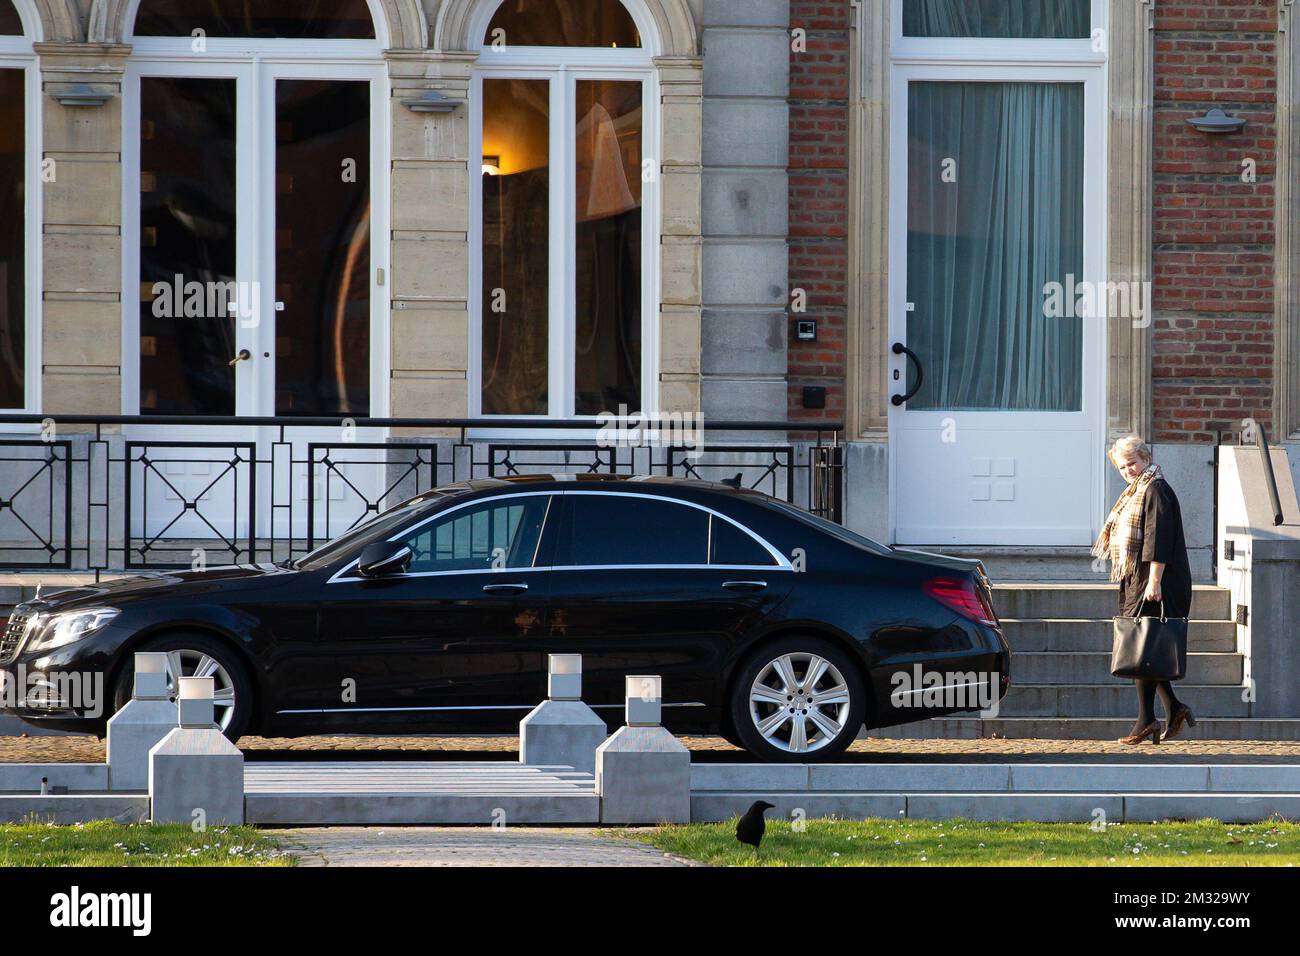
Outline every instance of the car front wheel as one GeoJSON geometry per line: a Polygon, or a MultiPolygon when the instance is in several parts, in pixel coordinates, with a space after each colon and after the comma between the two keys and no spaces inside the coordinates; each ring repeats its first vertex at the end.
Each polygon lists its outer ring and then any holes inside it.
{"type": "MultiPolygon", "coordinates": [[[[213,677],[214,693],[214,719],[219,729],[232,741],[237,741],[247,730],[250,722],[252,703],[252,686],[246,670],[235,651],[220,641],[205,635],[176,633],[155,638],[134,650],[165,653],[167,657],[167,680],[172,699],[176,698],[178,690],[177,677],[213,677]]],[[[133,657],[124,664],[116,682],[114,699],[115,711],[124,706],[131,698],[134,674],[133,657]]]]}
{"type": "Polygon", "coordinates": [[[830,642],[810,637],[782,639],[762,648],[742,665],[733,686],[730,703],[733,726],[746,749],[765,761],[789,762],[825,759],[843,752],[856,736],[864,721],[866,691],[858,669],[849,654],[830,642]]]}

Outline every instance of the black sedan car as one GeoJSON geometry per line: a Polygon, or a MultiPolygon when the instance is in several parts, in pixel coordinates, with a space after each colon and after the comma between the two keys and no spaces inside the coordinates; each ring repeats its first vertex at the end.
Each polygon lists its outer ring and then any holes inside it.
{"type": "Polygon", "coordinates": [[[95,710],[52,694],[6,701],[6,708],[32,724],[103,733],[107,717],[129,699],[134,651],[166,651],[172,675],[214,676],[218,719],[227,735],[296,736],[325,733],[494,733],[516,731],[519,719],[545,696],[547,653],[582,653],[585,700],[615,728],[621,722],[625,674],[662,674],[665,726],[677,733],[720,734],[764,760],[822,759],[842,751],[864,727],[887,726],[997,703],[1008,687],[1009,651],[991,604],[991,593],[980,562],[887,548],[771,497],[722,484],[658,478],[541,477],[473,481],[442,487],[396,506],[297,561],[160,575],[61,592],[16,607],[0,642],[0,670],[10,682],[56,686],[60,674],[102,675],[106,705],[95,710]]]}

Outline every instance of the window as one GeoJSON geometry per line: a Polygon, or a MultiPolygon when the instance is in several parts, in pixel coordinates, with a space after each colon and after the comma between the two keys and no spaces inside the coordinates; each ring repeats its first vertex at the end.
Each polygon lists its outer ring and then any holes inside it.
{"type": "Polygon", "coordinates": [[[903,35],[908,37],[1077,39],[1090,37],[1091,32],[1091,0],[903,0],[903,35]]]}
{"type": "Polygon", "coordinates": [[[281,0],[277,2],[240,0],[142,0],[133,30],[136,36],[188,37],[198,30],[211,37],[272,38],[318,40],[335,39],[375,39],[375,33],[371,15],[365,0],[281,0]]]}
{"type": "Polygon", "coordinates": [[[28,139],[28,126],[33,117],[31,95],[40,88],[30,41],[24,38],[24,25],[12,0],[0,0],[0,409],[26,409],[32,384],[28,377],[29,355],[34,337],[29,332],[29,320],[34,320],[28,285],[32,251],[28,244],[37,241],[31,234],[36,215],[31,151],[35,148],[28,139]]]}
{"type": "Polygon", "coordinates": [[[494,13],[478,65],[477,128],[482,158],[481,189],[477,198],[478,270],[476,389],[472,410],[482,415],[570,417],[641,411],[647,381],[645,340],[653,333],[644,320],[655,308],[645,280],[655,248],[654,223],[642,211],[652,201],[655,175],[646,137],[648,101],[645,89],[654,72],[629,14],[618,0],[578,3],[574,0],[506,0],[494,13]]]}
{"type": "Polygon", "coordinates": [[[0,0],[0,36],[24,36],[24,30],[21,18],[11,0],[0,0]]]}
{"type": "Polygon", "coordinates": [[[771,555],[753,536],[730,522],[715,515],[710,515],[709,560],[710,565],[755,567],[760,566],[772,566],[776,564],[771,555]]]}
{"type": "Polygon", "coordinates": [[[592,494],[569,494],[565,496],[567,512],[555,564],[576,567],[674,565],[702,566],[708,563],[710,513],[701,509],[673,502],[621,495],[596,493],[592,494]]]}
{"type": "Polygon", "coordinates": [[[485,45],[545,46],[639,48],[641,40],[633,20],[619,0],[504,0],[492,18],[485,37],[485,45]]]}
{"type": "Polygon", "coordinates": [[[486,571],[528,568],[533,567],[550,499],[547,495],[530,495],[472,505],[435,520],[419,529],[406,540],[413,553],[407,573],[461,571],[486,571]]]}

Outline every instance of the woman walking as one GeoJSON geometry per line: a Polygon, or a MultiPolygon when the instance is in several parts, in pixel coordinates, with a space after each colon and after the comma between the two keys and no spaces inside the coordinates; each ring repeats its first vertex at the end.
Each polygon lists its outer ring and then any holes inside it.
{"type": "MultiPolygon", "coordinates": [[[[1179,502],[1152,456],[1151,448],[1136,434],[1117,440],[1107,456],[1128,484],[1112,508],[1092,553],[1111,562],[1110,580],[1119,582],[1119,616],[1187,618],[1191,607],[1192,585],[1179,502]]],[[[1185,725],[1195,727],[1195,718],[1190,708],[1178,699],[1169,681],[1136,679],[1139,713],[1130,734],[1119,741],[1133,746],[1149,738],[1154,744],[1177,735],[1185,725]],[[1155,716],[1154,701],[1159,692],[1167,720],[1164,731],[1155,716]]]]}

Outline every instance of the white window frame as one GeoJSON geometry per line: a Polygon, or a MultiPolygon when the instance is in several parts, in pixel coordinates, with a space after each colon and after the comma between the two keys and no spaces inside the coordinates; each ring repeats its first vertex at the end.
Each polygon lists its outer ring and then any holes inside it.
{"type": "MultiPolygon", "coordinates": [[[[43,200],[42,161],[42,84],[38,59],[32,46],[42,38],[40,19],[27,0],[12,0],[24,28],[24,36],[0,36],[0,69],[22,70],[24,74],[24,135],[25,139],[24,256],[24,405],[19,408],[0,408],[2,412],[37,414],[41,412],[43,374],[41,340],[42,244],[41,239],[43,200]]],[[[12,430],[25,431],[29,426],[7,426],[12,430]]]]}
{"type": "Polygon", "coordinates": [[[891,4],[891,46],[894,62],[925,61],[976,61],[987,64],[1037,63],[1056,64],[1104,64],[1107,60],[1105,45],[1108,41],[1108,3],[1103,0],[1091,0],[1092,37],[1068,39],[966,38],[941,38],[907,37],[903,35],[903,0],[889,0],[891,4]],[[1102,50],[1094,50],[1094,40],[1102,40],[1102,50]]]}
{"type": "MultiPolygon", "coordinates": [[[[642,160],[651,162],[655,174],[648,183],[642,176],[641,348],[641,408],[628,411],[658,414],[658,375],[660,200],[658,166],[660,154],[659,83],[653,62],[657,45],[653,20],[636,0],[622,0],[642,36],[642,48],[510,47],[499,49],[483,45],[470,82],[470,286],[469,410],[471,418],[586,421],[597,422],[597,416],[580,416],[575,413],[576,357],[576,249],[574,140],[576,119],[576,83],[580,80],[628,80],[642,83],[642,160]],[[479,185],[483,114],[483,79],[545,79],[550,81],[550,146],[548,410],[545,415],[484,415],[482,411],[483,275],[483,196],[479,185]]],[[[472,24],[471,36],[483,37],[500,0],[487,0],[479,9],[472,24]]],[[[563,430],[554,437],[573,438],[577,433],[563,430]]],[[[532,437],[549,437],[533,432],[532,437]]]]}

